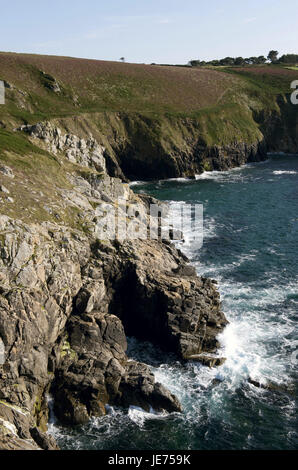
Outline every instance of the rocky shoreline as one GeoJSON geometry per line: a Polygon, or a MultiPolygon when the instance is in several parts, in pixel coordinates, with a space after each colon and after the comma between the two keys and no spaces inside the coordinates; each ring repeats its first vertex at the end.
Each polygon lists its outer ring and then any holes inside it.
{"type": "MultiPolygon", "coordinates": [[[[62,204],[83,212],[85,231],[81,231],[60,222],[55,223],[48,221],[29,223],[4,215],[0,216],[1,259],[0,264],[0,338],[5,350],[5,361],[0,366],[0,449],[57,449],[56,444],[47,433],[48,411],[47,395],[50,391],[54,401],[54,411],[62,424],[71,425],[86,423],[91,417],[105,415],[107,404],[125,407],[132,405],[163,412],[182,412],[181,403],[162,385],[156,382],[149,366],[129,359],[126,354],[128,336],[150,341],[167,351],[173,352],[182,360],[189,360],[195,355],[215,352],[218,346],[217,336],[227,324],[214,281],[198,277],[185,256],[168,240],[101,240],[96,237],[97,220],[93,209],[106,203],[117,205],[117,197],[125,197],[131,204],[138,203],[141,210],[146,211],[150,198],[136,196],[120,179],[111,177],[106,173],[105,150],[92,138],[86,141],[73,135],[65,136],[61,130],[47,124],[39,126],[40,135],[25,129],[39,146],[44,147],[59,159],[62,166],[67,161],[92,173],[67,173],[73,189],[60,190],[59,195],[62,204]]],[[[0,171],[1,183],[18,182],[18,169],[2,166],[0,171]]]]}
{"type": "MultiPolygon", "coordinates": [[[[182,412],[181,403],[162,385],[156,382],[148,365],[129,360],[126,354],[128,336],[154,343],[166,351],[175,353],[180,360],[196,360],[209,367],[221,365],[225,360],[214,355],[219,345],[216,339],[227,323],[221,304],[215,281],[199,277],[185,256],[168,240],[99,240],[97,234],[98,216],[95,210],[106,206],[117,207],[118,198],[125,198],[129,205],[137,204],[141,213],[146,214],[153,198],[134,194],[123,181],[125,165],[111,159],[111,154],[90,134],[86,139],[67,131],[50,122],[17,128],[16,133],[25,132],[33,144],[47,152],[58,162],[69,183],[67,188],[56,187],[53,181],[53,190],[57,195],[55,204],[48,202],[44,207],[52,220],[30,223],[4,214],[0,216],[1,259],[0,264],[0,345],[5,352],[5,361],[0,366],[0,449],[57,449],[56,444],[47,433],[48,411],[47,394],[52,393],[55,413],[61,423],[71,425],[87,423],[91,417],[104,415],[108,404],[127,408],[132,405],[163,412],[182,412]],[[81,222],[81,230],[62,220],[59,214],[67,210],[74,211],[81,222]]],[[[254,145],[237,144],[225,148],[199,149],[200,159],[193,150],[192,159],[180,155],[181,163],[171,157],[175,171],[164,172],[158,167],[163,176],[189,175],[209,169],[223,170],[251,161],[266,159],[266,144],[260,142],[254,145]]],[[[9,204],[12,199],[8,187],[10,182],[23,184],[23,176],[19,169],[4,165],[0,169],[2,204],[9,204]]]]}
{"type": "Polygon", "coordinates": [[[126,408],[132,405],[164,412],[183,412],[179,400],[158,382],[147,365],[129,359],[127,355],[127,336],[149,341],[176,355],[180,361],[196,360],[209,367],[221,365],[225,360],[214,355],[218,347],[217,337],[227,323],[215,281],[199,277],[185,256],[168,240],[136,240],[102,239],[97,235],[102,211],[119,210],[119,198],[125,199],[130,207],[137,203],[140,216],[146,215],[153,198],[134,194],[127,183],[131,180],[147,180],[182,177],[193,178],[204,171],[225,170],[250,162],[266,160],[268,151],[297,152],[297,117],[289,95],[282,86],[267,96],[237,78],[213,71],[202,71],[202,78],[185,71],[183,91],[191,91],[173,107],[181,69],[170,69],[164,79],[158,68],[127,65],[132,70],[140,70],[142,79],[137,83],[127,79],[129,70],[119,75],[115,64],[107,64],[115,70],[103,83],[105,64],[73,59],[1,54],[7,103],[1,110],[0,175],[0,449],[56,449],[57,445],[47,433],[48,409],[47,394],[52,394],[55,413],[61,423],[71,425],[86,423],[94,416],[104,416],[108,404],[126,408]],[[227,101],[223,99],[226,89],[222,80],[236,92],[227,101]],[[206,102],[200,91],[210,89],[212,82],[212,99],[206,102]],[[167,93],[169,85],[173,86],[169,104],[159,102],[167,93]],[[215,79],[219,81],[217,101],[213,100],[215,79]],[[144,95],[144,82],[150,85],[150,95],[144,95]],[[123,93],[123,82],[133,94],[123,93]],[[120,78],[120,88],[114,85],[114,77],[120,78]],[[152,76],[152,82],[146,82],[147,70],[152,76]],[[82,72],[73,74],[74,64],[82,72]]]}
{"type": "MultiPolygon", "coordinates": [[[[94,136],[80,137],[50,122],[17,128],[16,133],[26,133],[33,144],[49,154],[58,162],[69,183],[67,188],[57,187],[53,181],[53,192],[58,195],[54,203],[47,202],[44,207],[50,220],[39,222],[26,222],[4,214],[0,216],[0,345],[5,352],[3,364],[0,364],[0,449],[57,449],[56,443],[47,433],[48,411],[47,394],[53,395],[55,413],[61,423],[71,425],[87,423],[91,417],[104,415],[108,404],[127,408],[132,405],[164,412],[182,412],[181,403],[164,386],[156,382],[149,366],[127,358],[127,336],[133,336],[142,341],[150,341],[167,351],[175,353],[180,360],[196,360],[209,367],[221,365],[225,360],[214,355],[219,345],[216,339],[227,323],[221,304],[215,281],[199,277],[185,256],[168,240],[100,240],[97,235],[98,216],[95,210],[106,206],[117,207],[118,198],[125,198],[129,205],[137,204],[142,215],[146,214],[153,198],[134,194],[123,180],[131,176],[121,156],[117,160],[94,136]],[[66,210],[75,212],[82,228],[75,227],[60,218],[66,210]]],[[[160,176],[191,176],[205,170],[225,170],[247,162],[265,159],[267,146],[263,141],[250,145],[235,143],[235,147],[189,148],[187,154],[169,158],[171,171],[161,169],[165,158],[159,158],[158,172],[160,176]]],[[[16,168],[3,165],[0,169],[2,204],[9,204],[13,199],[8,188],[10,182],[23,185],[23,174],[16,168]]],[[[154,162],[148,161],[149,166],[154,169],[154,162]]],[[[149,178],[155,176],[147,172],[149,178]]]]}

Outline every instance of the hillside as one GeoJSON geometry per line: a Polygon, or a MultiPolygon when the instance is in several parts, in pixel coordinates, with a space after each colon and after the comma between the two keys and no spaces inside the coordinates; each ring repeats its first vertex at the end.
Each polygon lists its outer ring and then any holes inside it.
{"type": "MultiPolygon", "coordinates": [[[[91,133],[106,149],[106,158],[110,174],[131,178],[148,178],[189,176],[207,169],[223,169],[241,164],[248,160],[263,158],[265,150],[280,150],[293,152],[297,148],[296,109],[289,103],[290,83],[297,78],[297,71],[278,66],[238,67],[216,69],[212,68],[195,68],[134,64],[45,56],[8,53],[0,53],[0,78],[6,82],[6,105],[0,107],[1,128],[5,130],[6,148],[16,140],[10,137],[12,130],[24,124],[33,124],[43,121],[52,121],[66,130],[85,138],[91,133]]],[[[27,139],[21,132],[18,137],[26,145],[27,139]]]]}

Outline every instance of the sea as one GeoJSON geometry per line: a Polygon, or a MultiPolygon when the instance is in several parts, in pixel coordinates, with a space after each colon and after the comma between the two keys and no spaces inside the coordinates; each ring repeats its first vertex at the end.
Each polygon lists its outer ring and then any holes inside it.
{"type": "Polygon", "coordinates": [[[204,172],[194,180],[178,179],[147,182],[134,182],[131,186],[135,192],[149,194],[172,205],[183,204],[202,204],[204,212],[203,246],[196,244],[192,224],[184,228],[184,242],[179,242],[179,247],[188,257],[199,275],[217,280],[225,314],[230,323],[219,336],[220,346],[219,355],[227,359],[221,367],[211,369],[196,362],[180,363],[175,355],[167,354],[150,343],[142,343],[134,338],[129,338],[128,356],[151,365],[156,378],[178,397],[183,407],[183,413],[159,414],[153,410],[149,413],[135,407],[125,410],[108,406],[106,417],[92,419],[87,425],[70,428],[62,427],[51,411],[49,430],[62,449],[91,450],[248,450],[281,450],[298,448],[297,386],[298,370],[298,155],[273,154],[265,162],[248,164],[230,171],[218,172],[204,172]]]}

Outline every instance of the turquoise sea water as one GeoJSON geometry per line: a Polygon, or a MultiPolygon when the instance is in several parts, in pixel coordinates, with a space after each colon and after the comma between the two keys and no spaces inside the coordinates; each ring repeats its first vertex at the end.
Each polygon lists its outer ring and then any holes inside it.
{"type": "Polygon", "coordinates": [[[129,355],[152,365],[156,378],[178,396],[184,408],[184,413],[165,416],[134,409],[127,411],[111,409],[106,417],[94,420],[86,426],[66,430],[54,421],[49,428],[63,449],[166,449],[294,449],[298,447],[297,393],[298,359],[298,330],[298,157],[276,155],[261,164],[252,164],[227,172],[206,172],[195,181],[175,180],[136,184],[132,187],[138,192],[146,192],[162,200],[204,204],[204,245],[199,250],[192,241],[191,227],[185,229],[185,242],[181,247],[196,266],[198,273],[218,280],[225,314],[231,323],[220,336],[221,354],[227,358],[226,364],[216,369],[208,369],[196,363],[180,364],[175,357],[166,355],[149,344],[141,344],[131,337],[129,344],[129,355]],[[270,382],[281,387],[274,391],[258,388],[247,382],[248,377],[263,384],[270,382]]]}

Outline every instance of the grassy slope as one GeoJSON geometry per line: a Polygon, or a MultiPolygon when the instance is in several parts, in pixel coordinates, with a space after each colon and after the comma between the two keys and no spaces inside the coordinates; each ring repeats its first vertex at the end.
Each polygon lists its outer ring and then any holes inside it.
{"type": "Polygon", "coordinates": [[[35,113],[44,113],[48,115],[62,115],[81,112],[108,111],[121,111],[158,113],[163,112],[189,113],[205,107],[218,105],[222,102],[224,93],[236,86],[238,79],[228,77],[223,73],[206,69],[200,70],[175,67],[166,67],[130,64],[58,57],[11,54],[0,53],[0,77],[14,84],[28,94],[27,101],[35,113]],[[62,86],[63,93],[58,97],[45,88],[45,80],[40,71],[44,71],[55,77],[62,86]],[[77,97],[79,105],[73,100],[77,97]]]}
{"type": "MultiPolygon", "coordinates": [[[[22,171],[30,173],[28,165],[39,162],[42,168],[40,175],[48,168],[51,177],[59,173],[59,165],[29,143],[25,134],[13,132],[13,128],[24,123],[33,123],[49,119],[56,120],[58,125],[78,135],[85,136],[90,132],[109,149],[121,148],[122,142],[129,142],[138,147],[139,153],[149,155],[161,146],[166,155],[176,150],[189,151],[196,135],[206,145],[228,145],[236,141],[250,143],[262,139],[261,126],[255,119],[256,113],[278,111],[277,96],[290,92],[290,82],[297,78],[297,71],[275,66],[267,66],[239,68],[196,68],[168,67],[45,56],[8,53],[0,53],[0,78],[13,86],[6,89],[6,104],[0,106],[0,159],[24,167],[22,171]],[[61,89],[61,93],[56,93],[47,87],[52,80],[42,72],[54,77],[61,89]],[[31,162],[24,159],[21,155],[32,155],[31,162]]],[[[40,184],[46,186],[41,177],[40,184]]],[[[291,114],[289,120],[295,121],[291,114]]]]}
{"type": "Polygon", "coordinates": [[[66,116],[97,112],[131,112],[153,115],[168,114],[200,117],[200,113],[207,111],[208,115],[212,113],[220,114],[224,108],[227,113],[231,104],[242,107],[247,97],[260,106],[273,107],[272,98],[279,93],[290,92],[290,82],[297,77],[297,73],[289,69],[273,66],[221,69],[168,67],[121,63],[59,57],[6,53],[0,53],[0,78],[14,85],[14,90],[7,90],[7,105],[0,108],[0,119],[11,118],[15,121],[35,122],[45,118],[66,116]],[[47,79],[42,75],[41,70],[56,78],[62,89],[61,94],[55,94],[46,87],[47,79]],[[18,89],[25,92],[25,96],[20,93],[18,89]]]}

